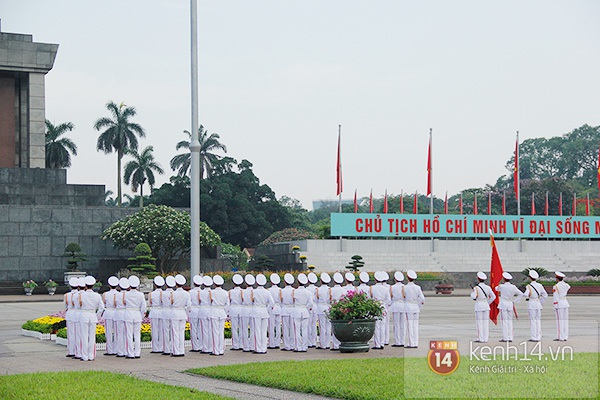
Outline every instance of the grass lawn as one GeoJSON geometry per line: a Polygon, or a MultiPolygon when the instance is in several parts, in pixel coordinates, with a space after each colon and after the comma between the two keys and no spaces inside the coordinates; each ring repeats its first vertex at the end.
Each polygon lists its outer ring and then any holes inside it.
{"type": "Polygon", "coordinates": [[[398,399],[419,397],[472,398],[529,398],[533,397],[570,398],[598,398],[598,353],[576,353],[572,361],[471,361],[464,356],[457,371],[447,376],[440,376],[430,371],[426,358],[391,358],[295,361],[255,363],[194,369],[190,372],[221,379],[226,379],[253,384],[346,399],[398,399]],[[471,365],[491,368],[488,372],[472,372],[471,365]],[[499,371],[510,366],[517,370],[511,373],[499,371]],[[531,366],[534,372],[526,372],[531,366]]]}
{"type": "Polygon", "coordinates": [[[125,399],[138,399],[142,400],[153,399],[226,399],[226,397],[216,395],[191,389],[147,381],[121,374],[98,371],[88,371],[84,372],[58,372],[38,373],[0,376],[0,399],[46,399],[50,400],[69,399],[100,399],[104,400],[112,398],[125,399]]]}

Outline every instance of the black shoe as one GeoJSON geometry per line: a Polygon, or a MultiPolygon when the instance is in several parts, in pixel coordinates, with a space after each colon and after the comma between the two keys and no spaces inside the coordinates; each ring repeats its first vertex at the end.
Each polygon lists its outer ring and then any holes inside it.
{"type": "Polygon", "coordinates": [[[186,355],[184,354],[172,354],[171,357],[183,357],[186,355]]]}
{"type": "Polygon", "coordinates": [[[82,357],[79,357],[75,356],[73,357],[72,358],[72,359],[81,360],[82,360],[82,357]]]}
{"type": "Polygon", "coordinates": [[[142,357],[140,356],[134,356],[134,358],[138,359],[142,357]]]}
{"type": "Polygon", "coordinates": [[[253,352],[255,354],[268,354],[265,352],[255,352],[257,351],[253,352]]]}
{"type": "Polygon", "coordinates": [[[188,351],[192,352],[200,352],[200,350],[198,350],[197,350],[192,349],[188,351]]]}
{"type": "Polygon", "coordinates": [[[379,350],[380,349],[384,349],[384,347],[382,346],[380,347],[372,347],[372,349],[379,350]]]}
{"type": "Polygon", "coordinates": [[[117,353],[116,357],[122,358],[126,356],[123,355],[118,355],[117,353]]]}
{"type": "Polygon", "coordinates": [[[211,354],[211,352],[207,352],[201,351],[201,354],[211,354]]]}
{"type": "Polygon", "coordinates": [[[136,357],[131,356],[127,356],[124,358],[129,359],[133,359],[136,357]]]}
{"type": "Polygon", "coordinates": [[[500,342],[508,342],[508,340],[501,339],[501,340],[498,341],[500,342]]]}
{"type": "Polygon", "coordinates": [[[280,350],[283,351],[292,351],[292,349],[281,348],[280,350]]]}
{"type": "Polygon", "coordinates": [[[171,353],[167,353],[163,352],[162,355],[169,356],[171,355],[171,353]]]}
{"type": "Polygon", "coordinates": [[[307,347],[309,348],[316,348],[316,346],[314,345],[310,346],[307,347]]]}
{"type": "Polygon", "coordinates": [[[158,353],[162,354],[162,351],[152,351],[149,353],[158,354],[158,353]]]}
{"type": "Polygon", "coordinates": [[[552,340],[554,341],[561,341],[561,339],[556,338],[554,339],[552,340]]]}
{"type": "Polygon", "coordinates": [[[529,339],[528,342],[539,342],[539,340],[529,339]]]}
{"type": "Polygon", "coordinates": [[[393,347],[404,347],[404,345],[398,345],[394,344],[394,345],[391,346],[393,347]]]}
{"type": "Polygon", "coordinates": [[[238,348],[230,348],[231,351],[241,351],[244,349],[238,348]]]}
{"type": "Polygon", "coordinates": [[[67,354],[66,357],[71,358],[75,357],[75,355],[67,354]]]}

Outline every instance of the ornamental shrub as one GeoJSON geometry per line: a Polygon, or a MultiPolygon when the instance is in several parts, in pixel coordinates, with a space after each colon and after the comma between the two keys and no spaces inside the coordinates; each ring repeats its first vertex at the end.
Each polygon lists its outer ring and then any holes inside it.
{"type": "Polygon", "coordinates": [[[318,239],[317,235],[307,231],[299,229],[293,228],[287,228],[282,230],[275,232],[262,242],[261,241],[260,245],[267,245],[281,242],[285,242],[301,240],[310,239],[318,239]]]}
{"type": "Polygon", "coordinates": [[[152,253],[150,247],[145,243],[139,243],[134,250],[135,257],[130,258],[127,260],[133,262],[133,264],[126,266],[132,271],[137,272],[148,277],[152,277],[156,275],[156,268],[154,264],[156,258],[152,257],[152,253]]]}

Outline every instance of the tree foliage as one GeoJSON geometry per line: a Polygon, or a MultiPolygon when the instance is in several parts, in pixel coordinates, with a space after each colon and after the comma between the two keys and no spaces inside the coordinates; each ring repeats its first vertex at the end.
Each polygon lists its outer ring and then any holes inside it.
{"type": "Polygon", "coordinates": [[[143,201],[144,197],[143,192],[143,184],[147,181],[151,189],[155,183],[154,171],[159,174],[163,174],[164,172],[160,165],[155,161],[153,153],[153,146],[147,146],[140,154],[135,151],[129,151],[128,155],[132,156],[133,160],[129,161],[125,166],[124,177],[125,184],[131,184],[132,191],[135,193],[139,187],[140,191],[139,200],[139,206],[143,208],[143,201]]]}
{"type": "Polygon", "coordinates": [[[267,245],[276,243],[309,239],[317,239],[318,237],[314,233],[299,229],[293,228],[287,228],[282,230],[275,232],[262,242],[261,241],[260,245],[267,245]]]}
{"type": "Polygon", "coordinates": [[[72,140],[61,135],[74,129],[74,124],[70,122],[62,123],[58,125],[54,125],[48,119],[45,122],[46,127],[45,140],[45,158],[46,168],[56,169],[61,168],[67,168],[71,166],[71,153],[77,156],[77,147],[72,140]]]}

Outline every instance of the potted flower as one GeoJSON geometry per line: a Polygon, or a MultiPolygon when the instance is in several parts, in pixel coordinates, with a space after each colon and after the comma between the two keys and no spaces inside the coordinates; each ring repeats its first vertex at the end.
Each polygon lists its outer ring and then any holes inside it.
{"type": "Polygon", "coordinates": [[[47,288],[49,295],[54,295],[57,287],[58,285],[59,284],[51,279],[47,280],[49,281],[44,282],[44,286],[47,288]]]}
{"type": "Polygon", "coordinates": [[[34,280],[28,280],[24,282],[23,283],[23,287],[26,295],[30,296],[31,295],[33,291],[38,285],[34,280]]]}
{"type": "Polygon", "coordinates": [[[300,246],[296,245],[292,246],[292,252],[294,253],[298,253],[300,250],[300,246]]]}
{"type": "Polygon", "coordinates": [[[437,294],[450,294],[453,292],[454,288],[454,278],[449,274],[442,274],[437,284],[434,286],[436,295],[437,294]]]}
{"type": "Polygon", "coordinates": [[[307,256],[305,255],[300,255],[299,258],[300,262],[305,263],[307,259],[307,256]]]}
{"type": "Polygon", "coordinates": [[[312,265],[308,265],[307,269],[311,272],[313,272],[315,269],[315,265],[311,264],[312,265]]]}
{"type": "Polygon", "coordinates": [[[376,320],[381,319],[383,315],[383,310],[381,302],[377,300],[368,298],[364,292],[350,291],[338,300],[333,302],[327,314],[331,321],[333,333],[341,343],[340,348],[340,352],[344,353],[355,352],[368,352],[369,348],[368,342],[373,336],[375,329],[376,320]]]}

